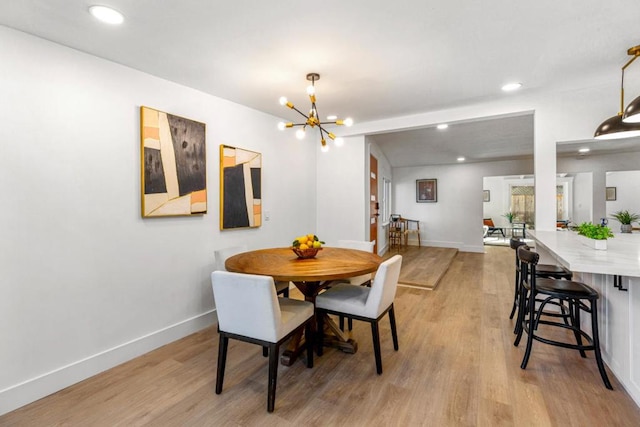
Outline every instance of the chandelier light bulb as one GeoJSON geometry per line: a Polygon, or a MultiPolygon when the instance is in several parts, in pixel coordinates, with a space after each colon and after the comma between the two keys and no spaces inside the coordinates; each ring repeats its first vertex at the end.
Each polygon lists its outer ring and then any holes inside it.
{"type": "Polygon", "coordinates": [[[281,131],[285,129],[286,128],[286,124],[283,122],[279,122],[277,126],[280,131],[281,129],[281,131]]]}
{"type": "Polygon", "coordinates": [[[325,153],[329,151],[329,145],[327,144],[321,146],[321,150],[324,154],[325,153]]]}
{"type": "Polygon", "coordinates": [[[352,126],[353,124],[353,119],[349,117],[344,120],[344,125],[348,127],[352,126]]]}
{"type": "Polygon", "coordinates": [[[285,96],[283,96],[279,98],[279,102],[282,106],[286,105],[288,100],[287,99],[285,96]]]}
{"type": "Polygon", "coordinates": [[[334,140],[334,143],[336,147],[340,147],[344,145],[344,139],[340,137],[336,137],[334,140]]]}
{"type": "Polygon", "coordinates": [[[310,96],[315,95],[315,87],[313,85],[309,85],[306,89],[307,94],[310,96]]]}
{"type": "Polygon", "coordinates": [[[304,139],[305,135],[305,130],[303,129],[298,129],[296,132],[296,137],[300,140],[304,139]]]}

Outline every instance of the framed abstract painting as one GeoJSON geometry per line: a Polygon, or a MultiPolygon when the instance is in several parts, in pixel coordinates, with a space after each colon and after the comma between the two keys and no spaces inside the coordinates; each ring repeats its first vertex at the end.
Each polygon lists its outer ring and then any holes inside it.
{"type": "Polygon", "coordinates": [[[262,154],[256,152],[225,145],[220,145],[220,186],[220,229],[223,230],[239,228],[258,227],[262,224],[261,170],[262,166],[262,154]]]}
{"type": "Polygon", "coordinates": [[[141,118],[141,202],[143,218],[152,217],[179,216],[202,214],[207,213],[205,124],[143,106],[140,110],[141,118]]]}
{"type": "Polygon", "coordinates": [[[416,182],[416,202],[420,203],[437,202],[437,179],[417,179],[416,182]]]}

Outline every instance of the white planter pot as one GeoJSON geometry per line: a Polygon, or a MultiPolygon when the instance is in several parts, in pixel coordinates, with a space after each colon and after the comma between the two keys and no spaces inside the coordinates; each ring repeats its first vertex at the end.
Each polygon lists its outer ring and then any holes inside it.
{"type": "Polygon", "coordinates": [[[581,243],[593,249],[600,250],[607,250],[607,240],[598,240],[587,238],[583,236],[579,236],[581,243]]]}

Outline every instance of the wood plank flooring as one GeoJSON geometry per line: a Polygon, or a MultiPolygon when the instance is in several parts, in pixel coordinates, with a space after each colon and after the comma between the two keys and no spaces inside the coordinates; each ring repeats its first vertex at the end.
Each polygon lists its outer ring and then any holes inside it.
{"type": "Polygon", "coordinates": [[[323,425],[374,426],[640,426],[640,411],[611,373],[614,391],[607,390],[602,383],[592,354],[582,360],[577,352],[543,345],[535,346],[527,371],[519,368],[525,346],[513,347],[513,322],[508,319],[512,299],[513,253],[509,248],[487,247],[487,254],[459,253],[434,291],[399,287],[395,302],[400,350],[394,353],[387,319],[381,323],[383,375],[376,375],[369,326],[355,321],[353,334],[359,343],[359,351],[352,355],[328,348],[309,370],[300,361],[289,367],[280,366],[275,413],[266,413],[267,361],[257,346],[231,341],[224,387],[221,396],[214,393],[217,341],[216,327],[211,327],[33,403],[0,418],[0,426],[276,426],[323,425]]]}

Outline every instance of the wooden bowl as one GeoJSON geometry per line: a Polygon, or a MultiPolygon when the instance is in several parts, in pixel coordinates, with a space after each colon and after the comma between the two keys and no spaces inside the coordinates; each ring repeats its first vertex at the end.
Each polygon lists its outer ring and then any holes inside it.
{"type": "Polygon", "coordinates": [[[306,259],[313,258],[317,255],[318,251],[322,249],[323,248],[313,248],[301,249],[297,247],[291,247],[292,251],[301,259],[306,259]]]}

